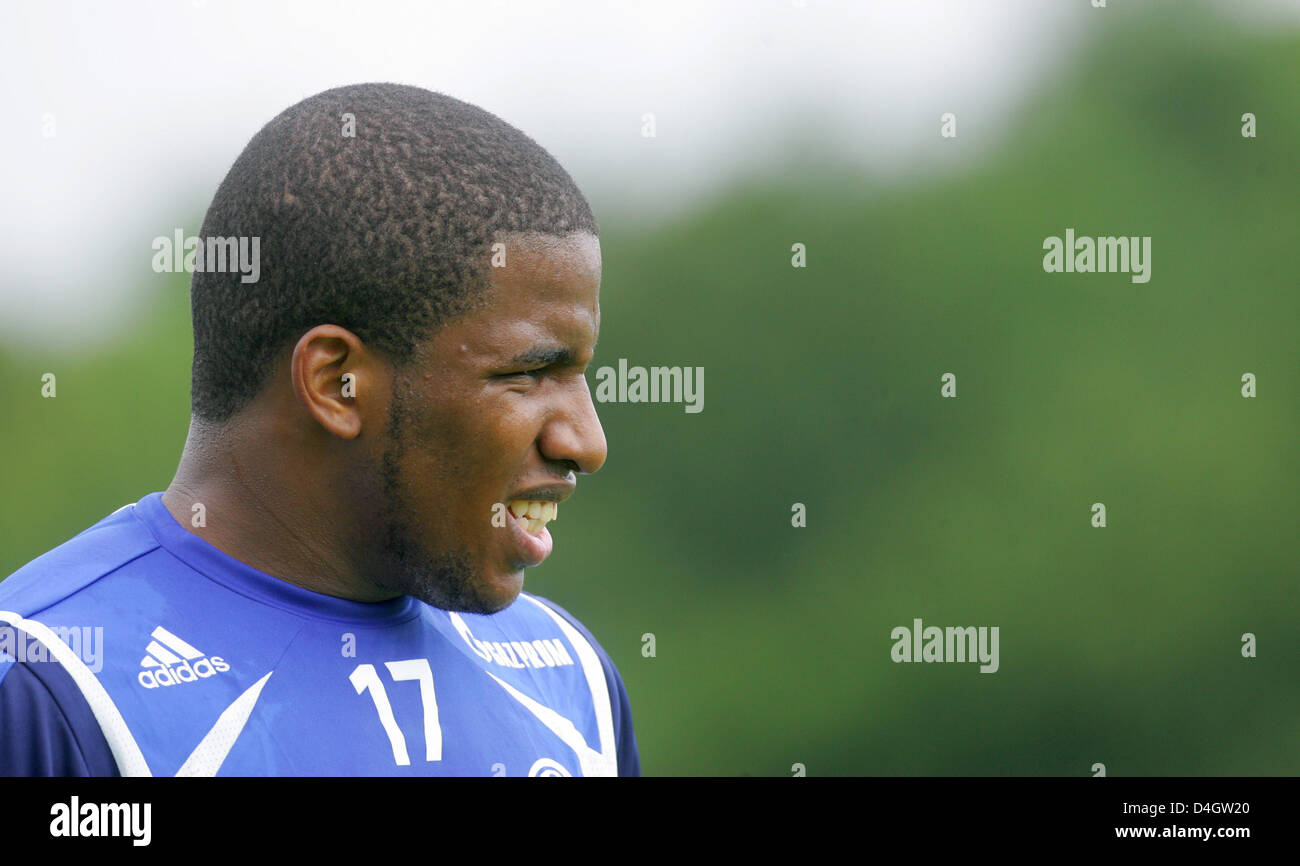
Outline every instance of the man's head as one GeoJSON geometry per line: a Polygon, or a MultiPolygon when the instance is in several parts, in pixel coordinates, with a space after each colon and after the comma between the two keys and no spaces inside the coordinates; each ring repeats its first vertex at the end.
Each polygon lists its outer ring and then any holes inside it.
{"type": "Polygon", "coordinates": [[[287,109],[253,137],[219,188],[203,224],[202,237],[260,237],[260,281],[243,284],[240,273],[196,272],[191,288],[195,339],[192,396],[193,418],[208,440],[240,441],[251,428],[274,440],[251,444],[271,452],[292,486],[280,499],[305,504],[321,525],[302,529],[307,547],[336,543],[355,584],[336,591],[365,601],[407,593],[443,607],[487,613],[510,604],[522,586],[522,569],[549,553],[549,532],[531,533],[502,507],[514,500],[555,502],[571,493],[576,473],[593,472],[605,461],[605,442],[583,377],[599,328],[600,253],[595,220],[586,201],[564,169],[531,139],[493,115],[450,97],[400,85],[370,84],[329,90],[287,109]]]}

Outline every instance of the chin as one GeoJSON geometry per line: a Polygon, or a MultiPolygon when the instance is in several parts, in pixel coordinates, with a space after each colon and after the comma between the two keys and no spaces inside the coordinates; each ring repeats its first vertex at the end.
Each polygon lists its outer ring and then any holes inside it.
{"type": "Polygon", "coordinates": [[[484,592],[480,595],[480,599],[485,609],[479,612],[486,613],[495,613],[508,607],[516,601],[524,585],[524,569],[520,568],[515,571],[494,578],[484,592]]]}
{"type": "Polygon", "coordinates": [[[507,569],[511,566],[501,566],[499,570],[481,569],[475,566],[469,556],[462,554],[457,556],[446,556],[423,565],[412,574],[410,570],[398,590],[436,608],[463,613],[490,614],[503,610],[515,601],[522,590],[524,581],[524,568],[507,569]]]}
{"type": "Polygon", "coordinates": [[[474,580],[463,583],[454,590],[449,598],[444,592],[439,594],[443,599],[442,604],[423,599],[436,606],[459,612],[489,615],[505,609],[515,602],[523,588],[525,575],[521,566],[514,571],[490,572],[479,572],[474,580]]]}

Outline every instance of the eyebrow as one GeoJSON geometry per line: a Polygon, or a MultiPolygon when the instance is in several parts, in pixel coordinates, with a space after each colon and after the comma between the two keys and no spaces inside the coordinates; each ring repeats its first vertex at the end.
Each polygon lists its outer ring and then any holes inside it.
{"type": "Polygon", "coordinates": [[[567,348],[558,346],[550,347],[536,347],[514,357],[511,363],[522,365],[543,364],[549,366],[553,365],[568,366],[573,365],[575,360],[573,355],[567,348]]]}

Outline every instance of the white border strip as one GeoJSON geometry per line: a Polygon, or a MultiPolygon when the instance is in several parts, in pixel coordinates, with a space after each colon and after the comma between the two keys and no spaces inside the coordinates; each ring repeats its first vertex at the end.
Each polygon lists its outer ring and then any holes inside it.
{"type": "Polygon", "coordinates": [[[15,612],[0,610],[0,621],[26,632],[44,645],[69,674],[87,701],[104,734],[122,776],[152,776],[145,758],[121,714],[104,687],[77,654],[50,629],[42,623],[24,618],[15,612]]]}

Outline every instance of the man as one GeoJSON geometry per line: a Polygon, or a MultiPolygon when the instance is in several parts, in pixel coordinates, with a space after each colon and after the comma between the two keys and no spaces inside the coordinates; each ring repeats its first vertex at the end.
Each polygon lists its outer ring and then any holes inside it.
{"type": "Polygon", "coordinates": [[[596,221],[564,168],[527,136],[480,108],[413,87],[373,83],[329,90],[287,109],[254,136],[216,192],[197,244],[209,253],[191,281],[194,342],[191,427],[178,470],[169,488],[125,507],[0,583],[0,773],[12,775],[637,775],[639,763],[626,693],[613,663],[583,626],[554,603],[522,592],[524,568],[541,563],[553,548],[547,525],[582,475],[601,468],[607,448],[583,374],[598,339],[600,260],[596,221]],[[224,244],[261,255],[252,271],[212,254],[224,244]]]}

